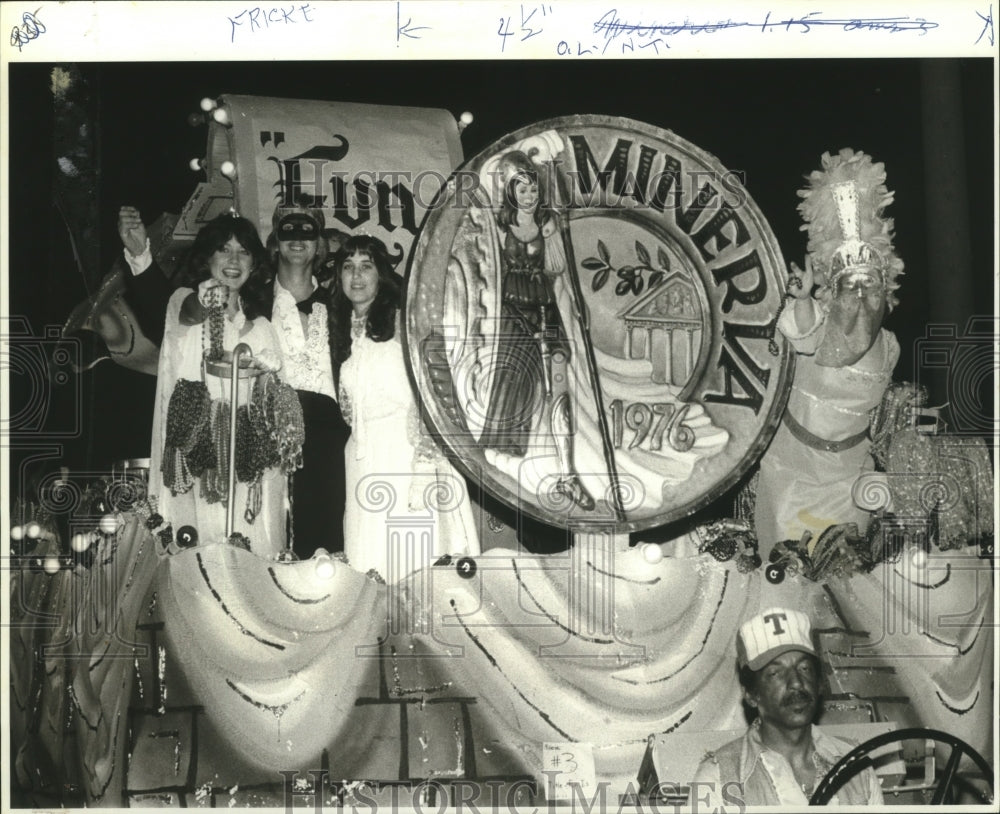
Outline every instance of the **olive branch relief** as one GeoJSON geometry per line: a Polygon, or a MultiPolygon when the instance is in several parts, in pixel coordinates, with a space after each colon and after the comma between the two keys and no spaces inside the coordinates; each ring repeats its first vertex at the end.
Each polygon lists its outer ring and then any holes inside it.
{"type": "Polygon", "coordinates": [[[586,270],[595,272],[591,283],[592,291],[597,292],[605,286],[613,270],[619,279],[614,292],[618,297],[631,293],[638,296],[645,288],[653,289],[662,284],[671,270],[670,258],[662,247],[657,247],[657,268],[653,267],[650,251],[639,241],[634,242],[638,263],[626,265],[616,269],[612,264],[609,251],[603,241],[598,238],[597,245],[597,257],[586,257],[581,264],[586,270]],[[649,272],[648,278],[644,275],[649,272]]]}

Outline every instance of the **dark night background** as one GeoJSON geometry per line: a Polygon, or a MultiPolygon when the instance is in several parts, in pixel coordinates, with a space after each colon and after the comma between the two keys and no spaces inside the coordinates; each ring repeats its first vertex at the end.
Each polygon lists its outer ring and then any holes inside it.
{"type": "MultiPolygon", "coordinates": [[[[851,146],[884,162],[896,201],[887,211],[895,219],[897,251],[906,264],[898,306],[885,323],[899,338],[903,352],[894,378],[911,381],[917,372],[913,347],[928,323],[963,324],[973,313],[994,316],[993,195],[995,180],[993,63],[989,58],[958,60],[905,59],[573,62],[427,62],[141,63],[75,64],[79,76],[71,112],[54,100],[50,85],[51,64],[11,64],[6,93],[10,109],[9,209],[6,215],[11,244],[7,314],[28,318],[33,335],[42,337],[46,325],[61,326],[73,308],[97,285],[121,249],[115,222],[119,205],[136,204],[148,224],[162,212],[179,213],[201,176],[187,169],[190,158],[205,155],[206,128],[187,124],[202,97],[227,93],[443,108],[457,116],[467,109],[476,118],[461,138],[469,158],[505,134],[548,117],[585,113],[627,117],[666,128],[716,156],[727,169],[745,172],[745,184],[776,235],[786,261],[802,262],[806,241],[796,207],[804,176],[819,166],[821,153],[851,146]],[[80,169],[92,173],[89,198],[68,192],[56,160],[75,136],[86,142],[80,169]],[[967,209],[968,238],[938,220],[940,178],[956,180],[959,198],[945,201],[946,214],[967,209]],[[62,207],[75,227],[85,283],[52,195],[62,185],[62,207]],[[953,264],[947,247],[957,240],[959,247],[953,264]],[[933,245],[940,236],[947,251],[933,245]]],[[[104,361],[75,382],[51,385],[45,428],[34,436],[11,438],[11,497],[60,465],[99,471],[118,459],[148,456],[155,379],[104,361]],[[78,437],[45,440],[79,415],[78,437]],[[63,445],[61,454],[38,453],[51,442],[63,445]]],[[[26,380],[13,370],[11,416],[19,413],[31,387],[26,380]]],[[[932,380],[931,405],[948,400],[944,379],[932,380]]],[[[991,384],[980,394],[992,416],[991,384]]]]}

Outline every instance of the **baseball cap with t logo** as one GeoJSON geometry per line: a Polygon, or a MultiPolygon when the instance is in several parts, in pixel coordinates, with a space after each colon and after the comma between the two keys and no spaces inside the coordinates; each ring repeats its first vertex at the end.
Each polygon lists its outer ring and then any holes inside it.
{"type": "Polygon", "coordinates": [[[760,670],[775,658],[785,652],[796,651],[817,655],[811,640],[811,627],[809,619],[803,612],[781,608],[770,608],[755,616],[746,622],[740,627],[737,639],[738,662],[740,667],[747,666],[752,670],[760,670]]]}

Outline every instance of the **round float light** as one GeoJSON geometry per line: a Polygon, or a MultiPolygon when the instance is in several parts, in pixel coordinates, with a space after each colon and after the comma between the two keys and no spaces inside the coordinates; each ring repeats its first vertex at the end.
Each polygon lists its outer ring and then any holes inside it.
{"type": "Polygon", "coordinates": [[[199,171],[204,169],[205,164],[204,160],[196,157],[190,160],[189,166],[192,171],[199,171]]]}
{"type": "Polygon", "coordinates": [[[228,112],[225,108],[217,107],[212,112],[213,119],[219,124],[225,126],[229,126],[231,122],[228,112]]]}
{"type": "Polygon", "coordinates": [[[913,566],[918,569],[923,569],[927,566],[928,557],[927,553],[922,547],[914,546],[910,552],[910,559],[913,566]]]}
{"type": "Polygon", "coordinates": [[[24,537],[24,528],[18,524],[17,526],[13,526],[10,530],[10,535],[11,539],[15,541],[21,541],[24,537]]]}
{"type": "Polygon", "coordinates": [[[52,575],[58,573],[61,569],[61,564],[60,560],[57,556],[52,555],[47,557],[46,557],[43,563],[43,569],[47,574],[52,575]]]}
{"type": "Polygon", "coordinates": [[[217,104],[215,100],[209,97],[203,97],[200,102],[200,106],[201,110],[207,113],[211,111],[216,108],[217,104]]]}
{"type": "Polygon", "coordinates": [[[102,534],[109,535],[115,534],[118,529],[118,518],[113,514],[108,513],[104,515],[99,522],[98,528],[102,534]]]}
{"type": "Polygon", "coordinates": [[[92,545],[92,539],[90,534],[76,533],[71,539],[71,547],[74,552],[79,553],[85,552],[92,545]]]}
{"type": "Polygon", "coordinates": [[[24,526],[24,536],[30,539],[37,539],[41,533],[41,526],[36,522],[32,521],[24,526]]]}
{"type": "Polygon", "coordinates": [[[198,531],[194,526],[186,525],[179,528],[176,533],[176,541],[178,545],[184,548],[194,547],[199,543],[199,535],[198,531]]]}
{"type": "Polygon", "coordinates": [[[653,564],[661,562],[664,556],[663,551],[660,545],[652,543],[647,543],[642,545],[641,550],[642,556],[648,563],[653,564]]]}
{"type": "Polygon", "coordinates": [[[234,162],[227,160],[220,165],[220,171],[222,175],[232,180],[235,180],[237,174],[234,162]]]}
{"type": "Polygon", "coordinates": [[[328,580],[332,578],[335,572],[335,563],[328,553],[323,549],[318,549],[313,558],[315,560],[314,567],[317,578],[324,580],[328,580]]]}

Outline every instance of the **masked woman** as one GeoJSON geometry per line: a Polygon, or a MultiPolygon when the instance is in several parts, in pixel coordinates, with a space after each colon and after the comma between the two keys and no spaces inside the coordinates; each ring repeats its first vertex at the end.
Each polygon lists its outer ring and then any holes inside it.
{"type": "Polygon", "coordinates": [[[345,553],[351,566],[364,573],[374,572],[390,584],[432,563],[442,554],[478,554],[480,549],[466,485],[424,430],[407,374],[400,337],[401,282],[393,271],[384,243],[369,235],[356,235],[346,240],[335,258],[330,330],[341,409],[352,430],[345,453],[347,500],[344,518],[345,553]]]}
{"type": "MultiPolygon", "coordinates": [[[[269,322],[262,315],[261,291],[268,261],[254,225],[245,219],[225,213],[206,224],[197,235],[181,273],[181,286],[171,294],[166,310],[159,363],[151,451],[150,494],[157,498],[157,512],[171,525],[178,545],[225,542],[227,495],[234,505],[234,530],[254,553],[272,557],[285,547],[286,478],[277,462],[258,456],[262,448],[247,429],[249,412],[242,414],[243,431],[237,434],[235,495],[228,496],[229,420],[230,379],[208,373],[205,360],[219,358],[242,342],[250,347],[256,369],[273,373],[281,364],[277,341],[269,322]]],[[[255,378],[240,379],[240,406],[251,401],[255,378]]],[[[294,411],[278,419],[294,423],[294,411]]],[[[132,233],[136,244],[145,236],[132,233]]]]}

